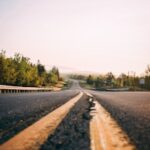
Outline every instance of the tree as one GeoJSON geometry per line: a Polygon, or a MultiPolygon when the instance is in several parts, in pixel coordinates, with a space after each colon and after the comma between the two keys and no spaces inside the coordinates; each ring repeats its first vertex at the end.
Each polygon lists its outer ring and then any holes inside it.
{"type": "Polygon", "coordinates": [[[145,71],[146,75],[149,76],[150,76],[150,65],[147,65],[147,69],[145,71]]]}
{"type": "Polygon", "coordinates": [[[106,79],[107,85],[111,86],[113,83],[114,78],[115,80],[114,74],[113,76],[112,72],[108,72],[106,75],[106,79]]]}
{"type": "Polygon", "coordinates": [[[6,84],[13,85],[15,85],[17,76],[17,74],[14,62],[12,58],[7,58],[6,60],[6,64],[4,65],[7,65],[7,72],[5,76],[7,79],[6,84]]]}
{"type": "Polygon", "coordinates": [[[14,60],[15,62],[17,75],[16,80],[16,85],[27,86],[31,85],[30,84],[30,81],[28,75],[31,68],[29,60],[30,60],[29,58],[25,57],[18,53],[17,55],[16,53],[14,60]]]}
{"type": "Polygon", "coordinates": [[[58,68],[54,66],[51,71],[52,71],[57,77],[59,81],[60,76],[58,68]]]}
{"type": "Polygon", "coordinates": [[[101,77],[97,77],[95,81],[95,87],[98,88],[105,86],[104,85],[104,79],[101,77]]]}
{"type": "Polygon", "coordinates": [[[6,75],[5,77],[7,69],[6,64],[6,60],[5,56],[6,58],[5,53],[6,53],[3,49],[0,54],[0,83],[3,84],[6,82],[6,75]]]}
{"type": "Polygon", "coordinates": [[[89,75],[87,78],[87,83],[91,85],[94,83],[94,77],[93,79],[92,75],[89,75]]]}
{"type": "Polygon", "coordinates": [[[37,67],[38,71],[38,75],[41,76],[42,76],[42,73],[43,75],[46,71],[45,66],[41,64],[39,60],[38,61],[37,67]]]}
{"type": "Polygon", "coordinates": [[[124,87],[127,86],[128,81],[126,80],[128,80],[128,76],[126,74],[122,73],[122,75],[121,73],[117,79],[118,84],[120,87],[124,87]]]}
{"type": "Polygon", "coordinates": [[[100,86],[101,81],[99,77],[97,77],[95,81],[95,87],[97,88],[101,87],[100,86]]]}
{"type": "Polygon", "coordinates": [[[48,84],[52,84],[53,85],[57,83],[58,81],[58,76],[52,71],[50,71],[47,75],[47,80],[46,80],[48,84]]]}
{"type": "Polygon", "coordinates": [[[145,87],[146,89],[150,89],[150,65],[148,65],[145,71],[146,75],[145,76],[145,87]]]}

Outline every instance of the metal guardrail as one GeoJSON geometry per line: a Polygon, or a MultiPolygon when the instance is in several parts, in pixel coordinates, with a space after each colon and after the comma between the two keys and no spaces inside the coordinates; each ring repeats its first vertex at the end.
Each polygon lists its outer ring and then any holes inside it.
{"type": "Polygon", "coordinates": [[[115,88],[113,89],[106,89],[106,91],[129,91],[129,88],[115,88]]]}
{"type": "Polygon", "coordinates": [[[52,88],[42,88],[30,87],[26,87],[14,86],[0,85],[0,93],[15,93],[30,92],[43,92],[52,91],[52,88]]]}

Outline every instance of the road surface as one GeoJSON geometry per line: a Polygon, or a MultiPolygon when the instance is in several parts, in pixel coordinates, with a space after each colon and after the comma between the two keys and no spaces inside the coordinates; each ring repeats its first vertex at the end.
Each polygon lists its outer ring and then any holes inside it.
{"type": "MultiPolygon", "coordinates": [[[[136,147],[137,150],[150,150],[150,93],[148,92],[99,92],[82,89],[79,85],[78,81],[72,80],[73,84],[70,89],[58,92],[29,93],[9,94],[1,94],[0,97],[0,143],[4,143],[15,135],[22,131],[29,126],[30,126],[44,116],[56,110],[61,106],[69,102],[70,99],[79,94],[80,91],[89,93],[93,95],[95,100],[105,108],[117,122],[119,125],[128,136],[136,147]]],[[[90,127],[90,121],[92,117],[90,114],[91,104],[86,100],[89,100],[89,96],[83,95],[74,107],[71,106],[68,115],[64,118],[56,130],[43,144],[41,148],[42,150],[51,148],[58,149],[65,149],[68,144],[68,148],[77,149],[90,149],[90,137],[89,133],[90,127]]],[[[58,116],[59,114],[57,111],[56,113],[58,116]]]]}
{"type": "MultiPolygon", "coordinates": [[[[65,91],[55,92],[50,92],[30,93],[8,94],[0,94],[0,143],[4,142],[31,124],[55,109],[60,106],[79,93],[79,91],[77,90],[63,90],[65,91]]],[[[76,83],[72,85],[72,89],[74,89],[74,85],[76,88],[76,83]]]]}
{"type": "Polygon", "coordinates": [[[142,150],[150,150],[150,92],[93,92],[94,91],[91,92],[100,103],[111,113],[112,117],[116,119],[119,124],[128,135],[134,144],[136,145],[137,149],[142,150]]]}

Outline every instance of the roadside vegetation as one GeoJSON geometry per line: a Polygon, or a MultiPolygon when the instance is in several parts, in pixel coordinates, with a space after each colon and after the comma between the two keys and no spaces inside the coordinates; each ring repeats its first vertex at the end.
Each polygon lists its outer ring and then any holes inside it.
{"type": "Polygon", "coordinates": [[[6,56],[6,52],[2,50],[0,53],[0,84],[5,85],[25,86],[39,87],[44,86],[49,86],[56,85],[58,82],[63,80],[60,76],[58,68],[54,67],[50,70],[48,71],[46,70],[44,65],[40,63],[39,59],[37,63],[38,64],[35,64],[31,63],[30,59],[18,53],[17,53],[12,57],[8,57],[6,56]]]}
{"type": "Polygon", "coordinates": [[[136,76],[135,72],[129,73],[127,74],[123,73],[116,77],[112,72],[108,72],[107,74],[93,75],[86,75],[88,76],[78,75],[74,74],[70,75],[71,78],[80,80],[81,81],[80,84],[81,86],[90,89],[102,90],[115,89],[121,89],[125,88],[129,90],[150,90],[150,65],[148,65],[145,71],[145,75],[141,76],[136,76]]]}

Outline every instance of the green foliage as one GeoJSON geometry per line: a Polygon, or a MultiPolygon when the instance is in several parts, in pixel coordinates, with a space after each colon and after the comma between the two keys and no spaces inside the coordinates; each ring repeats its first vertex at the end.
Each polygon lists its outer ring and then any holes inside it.
{"type": "Polygon", "coordinates": [[[127,73],[129,74],[127,75],[123,73],[121,74],[117,77],[116,77],[110,72],[106,73],[108,74],[102,75],[101,75],[94,77],[91,75],[89,75],[86,79],[87,84],[94,86],[96,89],[100,89],[115,88],[122,88],[127,87],[133,90],[139,89],[137,90],[145,89],[150,90],[150,65],[148,65],[146,71],[145,70],[146,75],[142,77],[136,76],[134,72],[132,72],[132,74],[127,73]],[[140,82],[141,77],[143,80],[144,78],[145,84],[141,85],[140,82]]]}
{"type": "Polygon", "coordinates": [[[94,79],[92,75],[89,75],[87,78],[87,83],[91,85],[94,84],[94,79]]]}
{"type": "Polygon", "coordinates": [[[73,74],[72,73],[69,77],[73,79],[82,80],[86,80],[87,76],[83,75],[73,74]]]}
{"type": "Polygon", "coordinates": [[[60,77],[58,68],[54,67],[53,67],[51,71],[56,77],[53,77],[57,79],[55,80],[59,80],[60,77]]]}
{"type": "Polygon", "coordinates": [[[96,88],[100,88],[104,86],[105,84],[105,82],[103,78],[99,76],[99,77],[96,78],[95,82],[95,86],[96,88]]]}
{"type": "Polygon", "coordinates": [[[58,82],[58,78],[57,74],[55,74],[52,70],[50,74],[51,78],[51,82],[52,84],[56,84],[58,82]]]}
{"type": "Polygon", "coordinates": [[[145,88],[150,90],[150,65],[148,65],[146,70],[145,73],[146,73],[145,80],[145,88]]]}
{"type": "Polygon", "coordinates": [[[113,74],[111,73],[113,72],[108,72],[106,75],[106,83],[108,86],[112,86],[114,82],[113,82],[115,78],[113,74]]]}
{"type": "Polygon", "coordinates": [[[37,67],[38,71],[38,75],[41,77],[45,72],[46,74],[46,70],[44,66],[44,65],[41,64],[39,60],[38,61],[37,67]]]}
{"type": "Polygon", "coordinates": [[[25,57],[18,53],[15,54],[13,58],[7,58],[5,54],[6,54],[6,52],[2,50],[0,53],[0,84],[14,85],[23,86],[41,86],[52,85],[56,84],[59,80],[60,79],[59,70],[55,67],[53,67],[51,71],[48,74],[46,71],[45,66],[40,63],[40,61],[39,60],[37,65],[31,63],[29,58],[25,57]]]}

